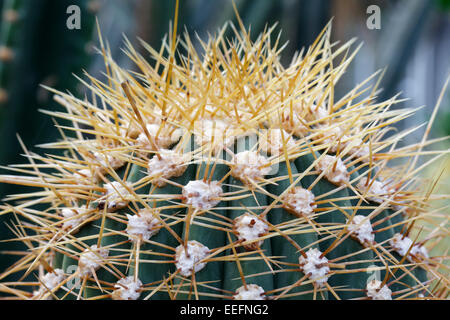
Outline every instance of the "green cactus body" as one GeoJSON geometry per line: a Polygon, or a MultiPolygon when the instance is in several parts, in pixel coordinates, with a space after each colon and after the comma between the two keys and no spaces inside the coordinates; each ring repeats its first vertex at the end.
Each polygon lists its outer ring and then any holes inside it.
{"type": "MultiPolygon", "coordinates": [[[[285,237],[273,237],[272,242],[273,250],[275,254],[284,257],[280,262],[290,263],[292,266],[285,266],[284,269],[297,269],[294,267],[298,262],[299,253],[296,247],[291,244],[285,237]]],[[[275,287],[278,288],[288,287],[300,281],[305,276],[303,272],[295,271],[281,272],[275,275],[275,287]]],[[[284,161],[279,164],[278,176],[287,177],[276,185],[268,185],[267,188],[271,194],[278,196],[291,185],[288,176],[287,164],[284,161]]],[[[318,242],[318,237],[316,233],[306,230],[311,232],[307,233],[301,233],[292,235],[288,235],[299,247],[304,248],[318,242]]],[[[295,219],[289,212],[282,208],[272,209],[269,217],[270,221],[273,225],[278,225],[289,222],[295,219]]],[[[293,294],[292,299],[312,299],[314,288],[312,284],[308,284],[302,286],[294,287],[289,293],[293,294]],[[305,295],[296,296],[294,293],[300,293],[302,292],[312,292],[305,295]]],[[[293,163],[289,163],[293,175],[297,174],[297,168],[293,163]]]]}

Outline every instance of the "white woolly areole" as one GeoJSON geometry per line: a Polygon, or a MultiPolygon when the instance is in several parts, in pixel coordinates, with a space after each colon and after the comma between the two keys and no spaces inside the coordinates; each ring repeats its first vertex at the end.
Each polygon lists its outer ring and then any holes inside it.
{"type": "Polygon", "coordinates": [[[327,117],[328,117],[328,113],[327,109],[321,106],[317,106],[317,105],[313,103],[309,103],[309,99],[305,99],[306,101],[302,104],[300,104],[300,108],[305,109],[307,110],[302,113],[305,114],[305,119],[308,121],[312,121],[321,120],[327,117]]]}
{"type": "MultiPolygon", "coordinates": [[[[143,132],[142,127],[142,125],[136,122],[132,122],[134,123],[125,123],[120,127],[119,131],[122,137],[123,136],[130,137],[130,138],[135,139],[143,132]]],[[[160,125],[162,122],[162,110],[157,108],[152,109],[147,111],[151,111],[151,116],[150,114],[146,114],[145,121],[146,124],[160,125]]],[[[165,127],[167,124],[166,122],[165,127]]]]}
{"type": "Polygon", "coordinates": [[[173,150],[164,149],[159,151],[159,155],[154,155],[152,159],[149,160],[148,165],[148,174],[153,177],[152,183],[158,187],[162,187],[166,185],[166,182],[162,180],[162,178],[167,179],[174,177],[178,177],[182,175],[185,171],[187,167],[185,164],[189,162],[190,158],[189,154],[181,154],[173,150]]]}
{"type": "Polygon", "coordinates": [[[321,172],[325,172],[324,176],[331,182],[338,185],[350,182],[349,181],[350,176],[344,164],[341,159],[335,156],[327,155],[323,155],[319,160],[316,165],[316,169],[321,172]]]}
{"type": "MultiPolygon", "coordinates": [[[[405,236],[404,239],[402,234],[396,233],[393,238],[388,241],[391,246],[399,255],[404,256],[406,255],[410,247],[412,246],[413,242],[410,238],[405,236]]],[[[413,258],[420,260],[424,258],[429,258],[427,250],[424,246],[419,244],[415,244],[411,249],[406,259],[413,263],[413,258]]]]}
{"type": "Polygon", "coordinates": [[[159,220],[154,216],[150,210],[145,209],[140,211],[139,210],[139,215],[131,215],[127,214],[128,224],[126,230],[130,240],[135,241],[140,239],[147,240],[158,232],[160,229],[161,224],[159,220]]]}
{"type": "Polygon", "coordinates": [[[357,189],[364,195],[365,194],[367,199],[374,202],[379,203],[383,203],[387,195],[388,195],[388,191],[386,187],[384,186],[382,182],[375,180],[370,180],[367,176],[359,181],[357,185],[357,189]]]}
{"type": "Polygon", "coordinates": [[[86,213],[87,209],[85,208],[63,208],[61,211],[62,216],[65,218],[63,224],[63,229],[74,229],[78,227],[87,217],[87,216],[83,214],[86,213]]]}
{"type": "Polygon", "coordinates": [[[310,248],[306,253],[306,258],[301,255],[299,259],[299,263],[303,273],[317,285],[322,286],[327,282],[328,278],[327,274],[331,271],[328,264],[328,259],[324,257],[320,257],[322,253],[321,251],[315,248],[310,248]]]}
{"type": "Polygon", "coordinates": [[[284,153],[284,147],[288,151],[296,146],[295,142],[291,135],[284,130],[280,129],[269,129],[265,130],[261,130],[259,140],[259,145],[264,152],[270,155],[274,155],[276,156],[284,153]]]}
{"type": "Polygon", "coordinates": [[[314,204],[315,198],[314,194],[310,191],[301,187],[294,187],[287,193],[283,196],[282,200],[282,204],[285,209],[289,211],[298,216],[304,216],[308,217],[314,214],[314,210],[318,206],[314,204]]]}
{"type": "Polygon", "coordinates": [[[381,281],[375,279],[368,282],[366,288],[367,292],[367,296],[371,298],[373,300],[392,300],[392,295],[391,297],[392,292],[385,284],[381,289],[380,287],[382,283],[381,281]]]}
{"type": "Polygon", "coordinates": [[[126,163],[122,160],[115,157],[111,155],[106,155],[102,153],[98,152],[94,152],[94,156],[96,160],[100,165],[103,169],[109,168],[110,167],[115,170],[121,167],[126,163]]]}
{"type": "MultiPolygon", "coordinates": [[[[33,296],[36,297],[40,297],[45,294],[54,289],[65,279],[65,275],[63,270],[61,269],[54,269],[53,272],[50,272],[40,277],[40,280],[41,284],[39,288],[39,290],[33,292],[33,296]]],[[[51,294],[47,299],[52,299],[52,298],[51,294]]]]}
{"type": "Polygon", "coordinates": [[[358,138],[353,138],[349,141],[348,141],[346,145],[351,147],[349,153],[353,155],[356,158],[363,158],[360,160],[367,163],[370,159],[370,150],[369,146],[365,143],[364,143],[362,139],[358,138]]]}
{"type": "Polygon", "coordinates": [[[340,145],[339,149],[342,150],[348,148],[348,155],[352,155],[352,157],[357,159],[362,158],[361,161],[365,162],[369,161],[370,148],[362,139],[344,134],[344,131],[340,127],[336,127],[330,128],[326,125],[321,125],[323,126],[319,126],[320,130],[319,137],[323,139],[322,142],[325,144],[331,144],[329,152],[334,153],[338,152],[338,146],[340,145]]]}
{"type": "Polygon", "coordinates": [[[423,245],[420,245],[416,244],[411,250],[410,255],[415,257],[418,259],[429,258],[428,251],[423,245]]]}
{"type": "Polygon", "coordinates": [[[181,137],[183,132],[181,128],[174,129],[171,125],[165,124],[163,128],[157,124],[147,124],[146,127],[152,142],[148,138],[146,132],[141,132],[136,140],[137,140],[137,143],[145,148],[152,150],[156,147],[157,148],[162,148],[166,149],[178,141],[181,137]]]}
{"type": "MultiPolygon", "coordinates": [[[[314,102],[311,102],[311,98],[302,98],[301,100],[293,104],[293,110],[295,110],[297,114],[300,118],[304,119],[304,123],[305,122],[319,121],[327,117],[328,117],[328,113],[327,109],[321,106],[318,107],[314,102]]],[[[286,107],[286,109],[290,110],[290,107],[286,107]]]]}
{"type": "Polygon", "coordinates": [[[142,283],[138,278],[135,282],[134,276],[129,276],[121,279],[114,286],[115,290],[113,292],[111,296],[113,300],[137,300],[140,295],[139,289],[140,290],[142,286],[142,283]]]}
{"type": "Polygon", "coordinates": [[[305,125],[305,121],[301,116],[298,111],[294,108],[292,110],[289,108],[285,108],[282,114],[282,124],[283,128],[297,136],[304,136],[308,133],[309,129],[309,127],[305,125]]]}
{"type": "Polygon", "coordinates": [[[306,120],[304,121],[306,122],[319,121],[327,117],[328,117],[328,113],[327,109],[321,106],[318,107],[315,103],[311,102],[311,98],[303,98],[301,102],[298,102],[294,104],[294,110],[296,110],[298,115],[306,120]]]}
{"type": "Polygon", "coordinates": [[[203,119],[194,123],[194,129],[195,143],[200,146],[207,145],[211,145],[214,154],[220,152],[225,147],[229,147],[234,144],[235,137],[232,133],[232,124],[226,122],[221,120],[215,120],[203,119]]]}
{"type": "MultiPolygon", "coordinates": [[[[132,125],[128,124],[125,126],[120,127],[119,131],[121,135],[121,136],[128,137],[134,139],[142,132],[140,125],[134,123],[130,124],[132,125]]],[[[154,122],[155,124],[155,121],[151,121],[154,122]]]]}
{"type": "Polygon", "coordinates": [[[347,227],[349,232],[352,232],[352,236],[356,237],[362,244],[369,243],[374,243],[374,238],[373,229],[369,218],[361,215],[355,215],[349,225],[349,220],[347,220],[347,227]]]}
{"type": "MultiPolygon", "coordinates": [[[[407,200],[401,200],[397,198],[398,197],[396,196],[401,194],[397,194],[397,195],[393,197],[393,201],[395,201],[395,203],[391,203],[392,208],[397,211],[399,211],[403,209],[408,209],[408,205],[409,201],[407,200]]],[[[388,195],[386,198],[390,198],[393,195],[397,193],[400,187],[395,181],[390,180],[386,182],[386,188],[388,195]]]]}
{"type": "Polygon", "coordinates": [[[89,250],[88,248],[80,254],[78,265],[79,275],[82,277],[87,275],[91,275],[92,271],[99,269],[104,259],[106,259],[110,251],[106,248],[98,248],[97,245],[92,245],[89,250]]]}
{"type": "Polygon", "coordinates": [[[321,131],[319,135],[320,138],[323,138],[322,143],[325,144],[330,144],[331,146],[329,150],[329,152],[334,153],[336,153],[338,149],[339,143],[340,145],[340,151],[341,149],[342,151],[346,144],[345,144],[348,139],[348,136],[343,134],[343,130],[339,127],[336,127],[330,128],[326,126],[322,126],[320,127],[321,131]],[[340,143],[338,142],[341,141],[340,143]]]}
{"type": "MultiPolygon", "coordinates": [[[[257,216],[247,213],[246,213],[234,219],[233,224],[233,230],[238,238],[238,240],[247,241],[252,241],[268,233],[269,228],[268,224],[264,220],[257,216]]],[[[255,249],[260,246],[263,242],[263,240],[260,240],[245,246],[250,249],[255,249]]]]}
{"type": "Polygon", "coordinates": [[[245,183],[250,183],[249,178],[255,182],[262,178],[266,175],[270,173],[271,169],[269,165],[270,163],[266,158],[255,151],[244,151],[236,154],[233,159],[233,164],[231,167],[231,175],[245,183]]]}
{"type": "Polygon", "coordinates": [[[65,275],[63,270],[61,269],[54,269],[53,272],[50,272],[41,277],[40,279],[43,285],[50,290],[54,289],[55,288],[65,279],[65,275]]]}
{"type": "Polygon", "coordinates": [[[179,270],[181,275],[187,277],[201,270],[206,266],[206,262],[199,262],[208,256],[210,251],[209,248],[198,242],[194,240],[192,241],[188,241],[187,246],[187,253],[184,246],[185,245],[179,245],[176,249],[176,253],[175,257],[177,270],[179,270]]]}
{"type": "Polygon", "coordinates": [[[263,288],[255,284],[246,284],[247,288],[244,287],[246,286],[242,286],[238,288],[233,296],[234,301],[235,300],[265,300],[266,298],[265,294],[264,296],[264,292],[265,292],[263,288]]]}
{"type": "Polygon", "coordinates": [[[184,202],[188,204],[197,209],[203,210],[207,210],[217,205],[220,201],[219,197],[220,197],[223,191],[218,181],[212,181],[209,183],[205,182],[202,180],[197,180],[193,181],[190,181],[187,185],[183,187],[182,192],[184,202]]]}
{"type": "Polygon", "coordinates": [[[93,172],[89,169],[83,169],[76,171],[74,174],[77,180],[81,182],[81,183],[90,182],[97,183],[101,180],[100,179],[96,171],[93,172]]]}
{"type": "Polygon", "coordinates": [[[389,243],[394,250],[402,256],[406,255],[410,247],[412,246],[413,242],[410,238],[406,237],[406,235],[403,239],[403,235],[399,233],[396,233],[393,237],[393,238],[389,240],[389,243]]]}
{"type": "MultiPolygon", "coordinates": [[[[113,181],[113,182],[102,185],[106,190],[106,198],[108,202],[108,209],[114,209],[114,210],[123,208],[127,206],[132,196],[128,190],[127,190],[123,184],[117,181],[113,181]]],[[[127,183],[126,184],[131,188],[131,184],[127,183]]]]}

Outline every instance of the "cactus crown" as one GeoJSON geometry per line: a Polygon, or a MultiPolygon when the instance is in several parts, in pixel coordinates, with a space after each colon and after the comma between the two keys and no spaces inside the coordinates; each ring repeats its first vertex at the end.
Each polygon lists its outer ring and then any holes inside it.
{"type": "Polygon", "coordinates": [[[137,72],[124,70],[113,61],[102,41],[99,52],[104,56],[107,76],[104,83],[87,74],[89,81],[80,80],[92,93],[92,102],[48,88],[66,112],[43,111],[72,125],[58,125],[61,135],[59,141],[41,146],[55,150],[54,154],[41,155],[24,150],[30,164],[8,167],[17,174],[0,176],[0,181],[38,188],[28,193],[8,196],[2,214],[13,212],[17,218],[13,227],[19,240],[28,247],[16,264],[5,270],[0,279],[12,274],[38,272],[33,280],[2,284],[0,290],[22,299],[138,299],[208,299],[367,299],[442,298],[447,294],[448,281],[439,271],[445,257],[430,257],[428,252],[447,234],[442,225],[418,228],[421,221],[441,218],[440,211],[432,207],[431,201],[442,197],[431,193],[435,183],[421,180],[417,172],[441,157],[445,152],[422,152],[423,147],[434,143],[425,136],[421,143],[404,147],[396,146],[413,129],[388,135],[393,124],[412,115],[414,110],[390,110],[400,99],[376,102],[377,87],[369,85],[378,72],[339,99],[335,99],[334,88],[356,53],[350,50],[353,41],[340,45],[330,43],[330,24],[310,47],[294,56],[287,68],[280,63],[281,46],[271,26],[253,42],[247,30],[227,24],[196,49],[188,35],[176,40],[184,53],[175,54],[175,41],[164,41],[159,52],[142,42],[152,59],[149,63],[126,40],[126,53],[137,66],[137,72]],[[433,159],[418,167],[418,157],[429,154],[433,159]],[[234,31],[233,41],[223,38],[228,27],[234,31]],[[25,289],[31,284],[37,288],[32,294],[25,289]],[[399,166],[395,159],[409,159],[399,166]]]}

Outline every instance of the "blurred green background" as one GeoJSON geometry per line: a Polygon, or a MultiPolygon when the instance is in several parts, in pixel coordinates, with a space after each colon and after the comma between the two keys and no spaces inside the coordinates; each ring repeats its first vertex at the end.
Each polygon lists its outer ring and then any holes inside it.
{"type": "MultiPolygon", "coordinates": [[[[27,147],[34,151],[43,152],[34,145],[58,139],[59,135],[50,118],[40,113],[38,109],[56,110],[61,108],[52,101],[51,95],[39,86],[43,84],[71,92],[81,97],[86,93],[72,74],[82,75],[83,68],[98,78],[103,79],[103,59],[94,52],[93,47],[99,44],[94,21],[97,16],[103,36],[110,45],[113,56],[121,66],[132,69],[134,67],[122,51],[124,34],[143,52],[137,41],[138,36],[155,47],[159,47],[163,35],[167,32],[174,13],[175,0],[0,0],[2,12],[0,19],[0,165],[25,162],[16,137],[17,132],[27,147]],[[73,3],[81,8],[81,29],[69,30],[65,23],[70,15],[65,11],[73,3]]],[[[288,63],[294,52],[311,43],[333,16],[333,39],[345,42],[356,36],[364,45],[338,86],[335,94],[340,96],[380,68],[388,67],[380,86],[385,89],[380,93],[380,99],[386,99],[399,92],[411,100],[396,107],[414,107],[425,106],[415,116],[399,124],[399,129],[420,124],[428,120],[450,70],[450,0],[234,0],[246,26],[252,26],[252,35],[256,36],[268,24],[279,22],[278,30],[282,29],[282,40],[290,43],[284,52],[282,62],[288,63]],[[381,30],[369,30],[366,25],[368,5],[378,5],[381,10],[381,30]]],[[[214,32],[228,20],[236,22],[231,0],[180,0],[180,31],[187,30],[192,36],[196,32],[202,38],[214,32]]],[[[450,95],[446,94],[435,124],[431,137],[450,135],[450,95]]],[[[4,222],[11,223],[12,216],[0,216],[0,240],[11,238],[11,234],[4,222]]],[[[25,189],[15,186],[0,185],[0,197],[25,189]]],[[[449,194],[450,174],[448,169],[439,188],[449,194]]],[[[0,254],[0,266],[10,265],[16,257],[0,254]]],[[[406,143],[417,142],[422,136],[423,130],[407,136],[406,143]]],[[[0,252],[11,247],[3,241],[0,245],[0,252]]],[[[430,168],[429,176],[435,175],[437,169],[430,168]]]]}

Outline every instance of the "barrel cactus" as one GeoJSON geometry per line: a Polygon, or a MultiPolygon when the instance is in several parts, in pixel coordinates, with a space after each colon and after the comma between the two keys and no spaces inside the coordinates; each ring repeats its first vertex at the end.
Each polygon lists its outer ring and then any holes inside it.
{"type": "Polygon", "coordinates": [[[15,213],[10,227],[28,248],[26,252],[13,252],[21,257],[1,275],[0,280],[17,273],[24,275],[20,282],[0,282],[0,291],[20,299],[231,299],[240,300],[281,299],[429,299],[446,298],[448,281],[440,270],[445,260],[444,256],[431,257],[429,251],[447,235],[445,223],[433,222],[443,214],[431,205],[433,200],[447,198],[432,193],[436,181],[421,181],[419,171],[445,154],[441,151],[421,151],[436,141],[425,138],[420,143],[406,147],[397,145],[414,129],[391,134],[392,125],[415,113],[412,109],[390,110],[400,99],[377,102],[376,73],[339,99],[335,98],[335,86],[354,56],[351,50],[352,41],[339,46],[330,43],[330,24],[310,47],[296,55],[287,67],[280,63],[281,46],[272,26],[253,41],[246,29],[227,24],[196,49],[189,36],[164,42],[159,51],[143,43],[151,58],[147,60],[126,40],[126,52],[138,67],[132,72],[114,63],[102,41],[99,52],[105,59],[107,77],[103,82],[90,76],[88,82],[80,80],[91,92],[92,99],[81,98],[49,88],[65,112],[46,112],[54,118],[72,122],[71,126],[57,125],[62,137],[58,141],[40,146],[54,151],[40,155],[22,148],[30,164],[7,167],[16,174],[0,176],[2,182],[33,187],[29,193],[8,196],[1,213],[15,213]],[[234,31],[234,40],[223,39],[227,27],[234,31]],[[417,160],[423,156],[434,157],[425,164],[417,160]],[[176,55],[176,42],[182,50],[176,55]]]}

